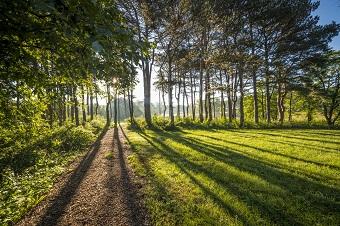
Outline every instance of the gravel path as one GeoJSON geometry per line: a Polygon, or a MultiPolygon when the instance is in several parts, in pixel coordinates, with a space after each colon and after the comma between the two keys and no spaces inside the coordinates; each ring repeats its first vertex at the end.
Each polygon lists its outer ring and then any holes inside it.
{"type": "Polygon", "coordinates": [[[61,177],[47,197],[24,218],[17,225],[44,225],[48,226],[59,225],[122,225],[126,226],[131,225],[148,225],[147,215],[139,191],[140,184],[130,169],[127,164],[126,157],[129,148],[125,141],[124,135],[122,129],[110,129],[96,142],[88,154],[71,165],[72,170],[61,177]]]}

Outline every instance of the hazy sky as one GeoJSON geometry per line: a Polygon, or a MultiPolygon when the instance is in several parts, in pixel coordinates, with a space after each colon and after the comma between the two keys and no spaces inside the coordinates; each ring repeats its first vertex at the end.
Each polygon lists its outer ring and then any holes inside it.
{"type": "MultiPolygon", "coordinates": [[[[340,0],[321,0],[319,8],[314,12],[314,14],[319,16],[320,18],[319,23],[322,24],[327,24],[332,22],[333,21],[340,23],[340,0]]],[[[143,85],[142,72],[139,70],[138,78],[139,82],[135,90],[135,94],[136,100],[143,100],[143,85]]],[[[338,37],[335,37],[331,44],[331,47],[336,50],[340,50],[340,36],[336,36],[338,37]]],[[[159,98],[158,91],[157,92],[153,86],[152,87],[152,92],[151,99],[152,103],[154,103],[158,102],[159,98]]],[[[153,78],[155,74],[155,72],[154,71],[153,74],[153,78]]],[[[153,79],[152,83],[152,85],[154,81],[153,79]]]]}

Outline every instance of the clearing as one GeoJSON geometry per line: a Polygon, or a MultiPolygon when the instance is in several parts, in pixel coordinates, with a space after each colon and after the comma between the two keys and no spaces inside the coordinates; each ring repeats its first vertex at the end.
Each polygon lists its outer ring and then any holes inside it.
{"type": "Polygon", "coordinates": [[[340,225],[340,131],[330,130],[212,130],[154,131],[148,130],[141,132],[128,131],[129,141],[135,151],[129,158],[132,167],[138,175],[143,176],[147,182],[143,190],[147,193],[146,202],[153,223],[157,225],[309,225],[340,225]]]}

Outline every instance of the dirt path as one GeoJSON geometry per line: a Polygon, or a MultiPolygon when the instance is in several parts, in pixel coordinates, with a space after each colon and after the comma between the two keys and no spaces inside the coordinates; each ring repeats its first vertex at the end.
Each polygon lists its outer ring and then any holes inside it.
{"type": "Polygon", "coordinates": [[[147,221],[146,212],[144,208],[137,188],[139,186],[127,164],[126,159],[126,155],[129,150],[128,145],[124,142],[125,138],[122,129],[110,129],[104,135],[94,146],[90,152],[81,160],[73,164],[73,171],[63,176],[56,184],[45,200],[30,212],[18,225],[44,225],[48,226],[59,225],[127,225],[148,225],[147,221]]]}

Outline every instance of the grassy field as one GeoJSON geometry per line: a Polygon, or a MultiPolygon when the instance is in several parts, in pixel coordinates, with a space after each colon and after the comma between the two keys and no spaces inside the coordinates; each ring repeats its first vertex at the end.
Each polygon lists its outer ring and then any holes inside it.
{"type": "Polygon", "coordinates": [[[157,225],[340,225],[340,131],[330,130],[203,130],[158,131],[146,130],[142,132],[127,131],[127,137],[135,152],[128,158],[137,174],[145,178],[146,184],[143,189],[146,199],[146,203],[153,222],[157,225]]]}

